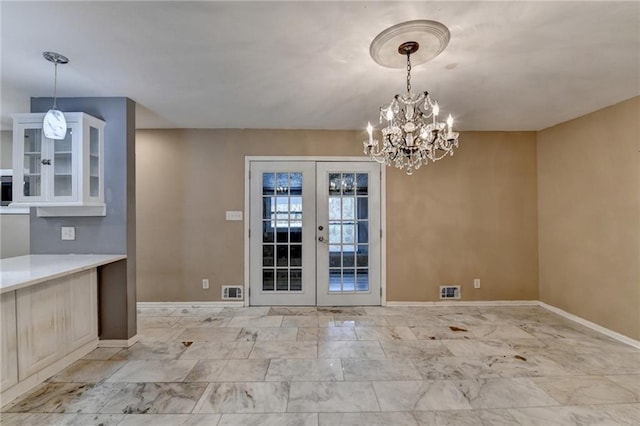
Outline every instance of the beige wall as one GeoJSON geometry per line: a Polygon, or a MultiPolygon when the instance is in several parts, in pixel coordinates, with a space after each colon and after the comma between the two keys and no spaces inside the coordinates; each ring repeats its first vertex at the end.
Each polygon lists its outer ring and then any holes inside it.
{"type": "Polygon", "coordinates": [[[437,299],[440,284],[461,284],[463,300],[537,300],[537,241],[535,133],[472,132],[460,135],[461,146],[454,156],[421,169],[412,176],[405,176],[403,172],[389,169],[387,174],[388,280],[388,300],[403,301],[429,301],[437,299]],[[481,289],[473,289],[473,278],[481,278],[481,289]]]}
{"type": "Polygon", "coordinates": [[[28,214],[0,214],[0,258],[5,258],[25,255],[30,253],[30,242],[29,238],[30,234],[30,218],[28,214]]]}
{"type": "Polygon", "coordinates": [[[635,339],[640,339],[640,194],[639,139],[640,96],[630,100],[538,132],[539,276],[540,297],[542,301],[635,339]]]}
{"type": "MultiPolygon", "coordinates": [[[[29,214],[0,214],[0,258],[5,258],[29,254],[30,250],[29,214]]],[[[0,169],[12,169],[12,154],[13,150],[12,131],[0,131],[0,169]]]]}
{"type": "Polygon", "coordinates": [[[13,144],[12,137],[13,131],[0,131],[0,169],[11,169],[12,167],[13,144]]]}
{"type": "MultiPolygon", "coordinates": [[[[387,181],[387,266],[388,300],[436,301],[439,284],[463,284],[463,300],[537,299],[536,133],[477,132],[461,134],[461,146],[455,156],[420,170],[412,176],[388,168],[387,181]],[[482,278],[482,289],[473,290],[471,280],[476,277],[482,278]]],[[[243,227],[241,222],[225,222],[225,210],[244,210],[244,157],[261,155],[320,156],[360,156],[365,133],[353,131],[217,130],[139,130],[136,135],[137,177],[137,276],[139,301],[203,301],[220,299],[220,285],[243,284],[243,227]],[[201,278],[210,278],[211,289],[202,291],[201,278]]]]}

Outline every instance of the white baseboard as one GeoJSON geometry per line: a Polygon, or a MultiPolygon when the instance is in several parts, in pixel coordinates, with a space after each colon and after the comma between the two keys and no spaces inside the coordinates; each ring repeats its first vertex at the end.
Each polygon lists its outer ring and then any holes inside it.
{"type": "Polygon", "coordinates": [[[152,307],[195,307],[243,307],[245,302],[241,300],[239,301],[215,301],[193,302],[137,302],[137,308],[152,307]]]}
{"type": "Polygon", "coordinates": [[[133,345],[140,339],[140,335],[137,334],[132,337],[128,339],[107,339],[98,341],[98,347],[108,347],[123,348],[127,348],[133,345]]]}
{"type": "Polygon", "coordinates": [[[12,402],[21,396],[32,390],[46,380],[63,370],[71,364],[85,356],[96,348],[98,340],[96,339],[89,342],[46,367],[9,388],[2,391],[0,398],[0,405],[4,406],[8,403],[12,402]]]}
{"type": "Polygon", "coordinates": [[[533,300],[521,300],[489,301],[456,301],[445,300],[441,301],[425,301],[421,302],[401,301],[387,301],[386,306],[391,307],[412,307],[410,306],[418,307],[423,306],[421,307],[456,306],[465,306],[469,307],[474,306],[537,306],[540,302],[533,300]]]}
{"type": "Polygon", "coordinates": [[[600,333],[626,344],[634,347],[640,349],[640,341],[633,339],[614,331],[582,318],[558,308],[540,301],[539,300],[538,305],[548,310],[600,333]]]}

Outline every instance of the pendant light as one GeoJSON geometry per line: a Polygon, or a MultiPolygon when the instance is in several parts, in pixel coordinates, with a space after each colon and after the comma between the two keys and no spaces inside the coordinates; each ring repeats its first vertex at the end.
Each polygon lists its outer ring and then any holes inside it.
{"type": "Polygon", "coordinates": [[[54,75],[54,99],[53,106],[45,115],[43,121],[43,130],[45,137],[56,140],[61,140],[66,138],[67,124],[63,113],[57,109],[57,66],[60,64],[66,64],[70,61],[68,58],[58,53],[46,51],[48,52],[43,52],[43,57],[48,61],[53,63],[55,68],[54,75]]]}

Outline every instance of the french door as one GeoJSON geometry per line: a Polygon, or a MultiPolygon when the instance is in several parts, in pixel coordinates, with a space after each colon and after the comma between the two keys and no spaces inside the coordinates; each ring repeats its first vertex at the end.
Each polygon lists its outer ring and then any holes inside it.
{"type": "Polygon", "coordinates": [[[331,306],[356,305],[381,305],[381,274],[380,167],[377,163],[328,161],[250,161],[249,281],[251,305],[308,305],[331,306]]]}

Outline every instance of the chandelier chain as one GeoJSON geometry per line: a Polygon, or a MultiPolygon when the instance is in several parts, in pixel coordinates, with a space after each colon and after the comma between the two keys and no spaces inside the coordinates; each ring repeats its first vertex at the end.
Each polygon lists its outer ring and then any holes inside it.
{"type": "Polygon", "coordinates": [[[407,93],[409,93],[411,88],[411,68],[410,55],[408,52],[407,57],[407,93]]]}

